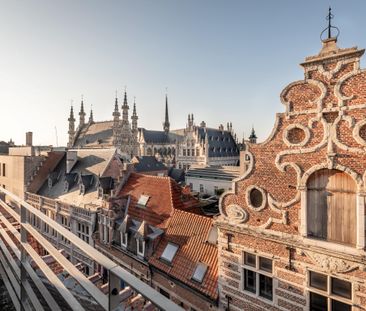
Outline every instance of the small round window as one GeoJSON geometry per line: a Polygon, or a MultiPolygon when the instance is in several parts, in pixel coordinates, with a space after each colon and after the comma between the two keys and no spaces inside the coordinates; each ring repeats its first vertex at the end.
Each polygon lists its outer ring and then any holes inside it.
{"type": "Polygon", "coordinates": [[[257,208],[261,207],[261,206],[263,202],[263,197],[262,192],[255,188],[250,191],[250,202],[253,207],[257,208]]]}
{"type": "Polygon", "coordinates": [[[359,135],[366,143],[366,124],[362,126],[361,126],[359,131],[359,135]]]}
{"type": "Polygon", "coordinates": [[[266,205],[266,195],[263,189],[260,188],[256,186],[251,186],[247,188],[247,196],[246,194],[247,202],[248,206],[257,211],[263,209],[266,205]]]}

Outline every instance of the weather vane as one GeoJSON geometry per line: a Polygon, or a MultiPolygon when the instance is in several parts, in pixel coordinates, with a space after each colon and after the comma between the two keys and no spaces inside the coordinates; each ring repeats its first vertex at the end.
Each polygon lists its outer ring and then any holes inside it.
{"type": "Polygon", "coordinates": [[[340,31],[338,27],[332,25],[331,21],[334,17],[334,16],[331,12],[331,7],[329,7],[328,15],[326,16],[326,20],[328,20],[328,27],[327,27],[322,31],[320,35],[320,39],[323,41],[322,37],[325,32],[327,31],[328,35],[327,39],[333,38],[332,37],[332,29],[334,29],[338,32],[337,33],[335,37],[337,39],[340,33],[340,31]]]}

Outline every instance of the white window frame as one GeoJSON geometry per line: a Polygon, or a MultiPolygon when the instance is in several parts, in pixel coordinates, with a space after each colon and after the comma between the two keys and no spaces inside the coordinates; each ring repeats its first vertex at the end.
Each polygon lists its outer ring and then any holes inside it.
{"type": "Polygon", "coordinates": [[[308,270],[306,276],[307,274],[307,290],[309,294],[309,307],[310,305],[310,293],[312,292],[324,297],[327,299],[327,307],[329,311],[332,311],[332,300],[338,301],[341,302],[350,306],[352,311],[353,301],[354,299],[353,286],[352,282],[348,280],[344,280],[344,279],[329,275],[323,272],[320,272],[312,270],[308,270]],[[351,299],[349,299],[336,295],[332,293],[332,286],[331,282],[332,282],[331,278],[334,278],[347,282],[351,284],[351,299]],[[327,290],[325,291],[318,289],[314,287],[311,287],[310,282],[310,272],[313,272],[318,274],[325,275],[327,278],[327,290]]]}
{"type": "Polygon", "coordinates": [[[241,291],[247,295],[255,298],[267,304],[272,305],[276,305],[276,298],[275,291],[276,293],[277,283],[274,274],[274,263],[273,258],[268,257],[268,255],[262,255],[250,250],[242,251],[241,268],[241,283],[240,287],[241,291]],[[260,274],[272,278],[272,300],[266,298],[260,295],[260,283],[259,276],[260,274]],[[252,271],[256,273],[256,293],[246,290],[244,284],[245,280],[245,276],[244,269],[252,271]],[[259,269],[259,263],[260,257],[271,260],[272,262],[272,273],[259,269]],[[248,253],[256,257],[255,262],[255,267],[245,264],[245,253],[248,253]]]}
{"type": "Polygon", "coordinates": [[[137,246],[137,255],[144,257],[145,251],[145,241],[142,240],[137,238],[136,240],[137,246]],[[143,252],[141,253],[139,250],[139,248],[140,244],[138,243],[142,243],[142,248],[143,252]]]}
{"type": "Polygon", "coordinates": [[[128,240],[128,233],[126,233],[120,232],[121,246],[121,247],[126,248],[127,248],[128,240]],[[125,238],[126,243],[123,242],[123,238],[125,238]]]}

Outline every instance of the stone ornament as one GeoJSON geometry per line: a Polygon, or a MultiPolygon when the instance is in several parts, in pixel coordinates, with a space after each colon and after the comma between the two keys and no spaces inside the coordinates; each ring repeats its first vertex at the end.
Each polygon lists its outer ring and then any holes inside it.
{"type": "Polygon", "coordinates": [[[342,259],[336,258],[321,254],[310,252],[305,252],[306,256],[313,260],[317,267],[318,267],[322,270],[332,273],[345,273],[358,268],[360,267],[357,265],[352,264],[342,259]]]}
{"type": "Polygon", "coordinates": [[[226,216],[229,221],[234,223],[236,224],[240,224],[245,223],[248,219],[248,215],[246,211],[238,205],[234,204],[230,205],[226,208],[226,216]]]}

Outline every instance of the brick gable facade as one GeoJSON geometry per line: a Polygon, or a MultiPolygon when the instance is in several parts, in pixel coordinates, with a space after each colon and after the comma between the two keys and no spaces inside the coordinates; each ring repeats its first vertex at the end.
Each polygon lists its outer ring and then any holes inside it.
{"type": "Polygon", "coordinates": [[[219,228],[219,286],[221,306],[233,310],[316,310],[314,306],[326,306],[330,310],[366,310],[366,288],[363,283],[366,276],[365,255],[366,135],[366,71],[359,68],[360,58],[365,51],[356,48],[342,49],[337,47],[335,37],[323,41],[323,47],[318,55],[306,58],[302,66],[305,71],[305,79],[290,84],[282,92],[280,97],[286,112],[277,114],[274,128],[269,138],[261,144],[249,144],[240,157],[247,169],[242,176],[234,181],[232,191],[224,194],[220,201],[220,215],[216,221],[219,228]],[[326,289],[315,288],[311,276],[322,275],[327,284],[326,289]],[[349,288],[347,294],[340,295],[335,287],[338,282],[349,288]],[[265,270],[260,264],[271,260],[272,268],[265,270]],[[247,257],[253,258],[253,264],[246,263],[247,257]]]}

